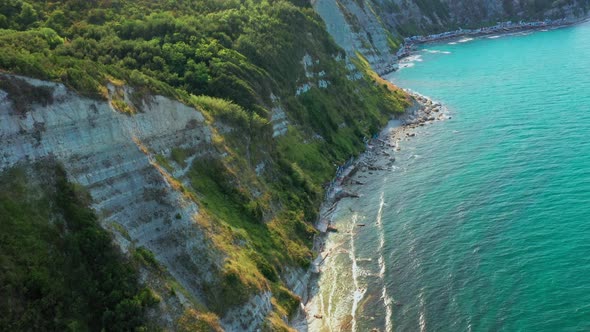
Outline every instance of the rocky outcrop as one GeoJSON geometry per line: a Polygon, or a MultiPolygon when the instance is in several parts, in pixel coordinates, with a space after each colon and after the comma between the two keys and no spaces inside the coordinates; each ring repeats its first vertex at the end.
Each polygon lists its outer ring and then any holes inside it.
{"type": "MultiPolygon", "coordinates": [[[[0,171],[19,164],[53,158],[62,164],[73,181],[87,187],[93,199],[93,205],[104,227],[113,231],[117,243],[124,252],[133,247],[143,247],[149,249],[178,283],[200,302],[205,303],[203,287],[214,283],[224,258],[224,253],[217,249],[198,225],[199,207],[183,193],[182,186],[157,161],[157,155],[168,155],[173,147],[193,151],[193,158],[205,153],[211,153],[211,130],[202,114],[196,109],[162,96],[151,96],[143,98],[134,115],[123,114],[115,110],[109,102],[81,97],[60,84],[2,74],[2,79],[35,89],[50,91],[51,96],[45,104],[31,100],[27,108],[15,107],[14,97],[0,89],[0,171]]],[[[242,330],[241,326],[233,329],[233,320],[249,329],[260,324],[271,309],[270,294],[264,293],[254,297],[245,308],[237,308],[231,312],[231,321],[223,320],[229,330],[242,330]]],[[[129,99],[132,89],[124,88],[125,99],[129,99]]]]}
{"type": "Polygon", "coordinates": [[[74,181],[88,188],[94,200],[93,206],[107,228],[114,222],[124,227],[124,232],[117,234],[117,242],[124,251],[132,244],[145,247],[155,253],[159,261],[168,268],[172,275],[194,294],[200,294],[199,285],[201,281],[211,280],[210,271],[201,267],[214,265],[215,250],[209,248],[198,228],[194,227],[192,219],[198,212],[197,206],[182,197],[154,164],[153,153],[162,153],[173,147],[195,142],[194,148],[204,148],[210,140],[210,133],[200,113],[180,103],[158,96],[145,103],[141,113],[134,116],[125,115],[113,110],[108,103],[80,97],[66,89],[64,85],[23,78],[19,78],[34,86],[45,86],[53,89],[53,103],[45,106],[35,105],[25,114],[17,114],[7,97],[0,100],[0,138],[3,143],[0,149],[0,170],[24,161],[36,161],[50,156],[62,163],[74,181]],[[209,251],[208,257],[193,254],[209,251]],[[179,212],[182,218],[174,217],[179,212]]]}
{"type": "Polygon", "coordinates": [[[280,105],[278,97],[271,93],[271,100],[273,101],[274,107],[270,110],[272,111],[271,118],[271,123],[273,127],[273,138],[278,137],[284,135],[288,131],[288,127],[289,123],[285,111],[281,105],[280,105]]]}
{"type": "Polygon", "coordinates": [[[272,294],[269,290],[253,297],[245,304],[239,307],[230,310],[221,321],[224,330],[229,331],[254,331],[259,327],[261,322],[265,319],[267,315],[272,309],[271,299],[272,294]]]}
{"type": "MultiPolygon", "coordinates": [[[[316,11],[324,20],[328,31],[332,36],[337,44],[345,50],[350,55],[354,55],[358,51],[366,58],[378,74],[384,74],[393,70],[395,59],[396,45],[392,34],[387,31],[385,26],[381,23],[379,18],[370,7],[360,6],[359,3],[353,0],[317,0],[312,2],[313,6],[316,11]]],[[[366,6],[372,6],[368,2],[366,6]]]]}

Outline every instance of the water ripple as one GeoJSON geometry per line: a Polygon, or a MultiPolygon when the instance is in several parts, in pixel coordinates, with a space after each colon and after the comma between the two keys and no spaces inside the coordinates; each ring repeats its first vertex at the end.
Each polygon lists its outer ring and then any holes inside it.
{"type": "Polygon", "coordinates": [[[365,304],[365,314],[355,316],[357,329],[374,327],[377,322],[390,322],[398,331],[437,330],[524,330],[545,331],[590,329],[590,284],[586,278],[590,273],[590,177],[590,62],[590,24],[577,27],[533,34],[523,37],[511,36],[490,40],[475,40],[454,45],[430,45],[413,66],[394,75],[394,82],[444,102],[455,113],[452,120],[420,128],[416,138],[402,143],[402,149],[396,156],[396,169],[387,180],[368,183],[360,200],[350,204],[364,215],[377,217],[374,227],[358,233],[353,243],[357,251],[367,258],[373,253],[377,259],[367,263],[367,268],[377,271],[372,279],[358,275],[367,286],[365,299],[377,298],[380,305],[365,304]],[[393,316],[386,313],[388,306],[393,309],[393,316]]]}

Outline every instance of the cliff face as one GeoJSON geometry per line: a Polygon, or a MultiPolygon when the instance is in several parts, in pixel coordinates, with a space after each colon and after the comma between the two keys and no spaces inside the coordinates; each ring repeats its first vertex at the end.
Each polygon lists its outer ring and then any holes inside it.
{"type": "Polygon", "coordinates": [[[130,257],[142,256],[141,279],[161,300],[151,316],[157,324],[172,330],[219,329],[238,331],[285,329],[299,309],[299,300],[306,297],[307,268],[313,256],[311,248],[316,231],[313,227],[324,192],[336,166],[364,149],[363,137],[370,137],[409,104],[407,95],[374,74],[391,71],[396,52],[404,36],[509,19],[583,15],[584,3],[434,0],[316,0],[311,3],[323,22],[306,1],[280,1],[273,2],[201,1],[194,3],[139,1],[99,1],[96,5],[81,1],[63,1],[48,7],[45,1],[15,1],[0,5],[0,172],[49,159],[62,164],[70,180],[86,188],[92,197],[92,205],[102,226],[110,232],[119,248],[130,257]],[[45,78],[41,80],[3,73],[10,72],[45,78]],[[325,28],[346,54],[330,40],[325,28]]]}
{"type": "MultiPolygon", "coordinates": [[[[159,325],[176,330],[188,320],[229,331],[252,331],[264,326],[273,329],[283,327],[298,310],[299,297],[305,297],[308,274],[305,263],[312,258],[310,245],[315,232],[311,225],[320,197],[310,173],[304,173],[300,167],[315,167],[329,159],[318,151],[329,144],[317,134],[298,132],[292,128],[292,117],[277,96],[270,95],[274,104],[267,120],[250,120],[248,127],[244,127],[244,118],[234,118],[242,113],[236,105],[209,97],[195,97],[200,107],[190,106],[164,96],[138,92],[122,84],[108,83],[106,99],[93,99],[81,96],[62,84],[8,74],[0,75],[0,172],[50,160],[62,165],[71,181],[86,188],[92,198],[92,205],[102,226],[111,232],[118,247],[130,257],[147,252],[158,267],[144,266],[140,279],[162,300],[150,317],[159,325]],[[314,202],[303,202],[298,197],[303,192],[316,198],[314,202]],[[285,159],[277,150],[295,154],[285,159]]],[[[344,82],[355,82],[363,93],[365,106],[380,113],[371,115],[377,123],[385,121],[403,106],[403,93],[388,101],[384,109],[372,108],[369,97],[388,90],[368,79],[361,66],[348,62],[350,77],[344,82]]],[[[301,61],[306,71],[307,88],[297,94],[299,99],[321,98],[321,92],[332,84],[318,68],[320,62],[309,57],[301,61]]],[[[347,136],[348,119],[340,122],[339,135],[347,136]]]]}
{"type": "MultiPolygon", "coordinates": [[[[11,81],[34,92],[38,88],[51,92],[45,105],[33,102],[25,109],[18,108],[10,99],[8,94],[0,89],[0,138],[3,143],[0,147],[0,171],[22,164],[34,163],[49,158],[62,164],[73,181],[87,188],[93,199],[93,206],[104,228],[111,230],[118,245],[125,252],[142,247],[152,252],[157,260],[188,295],[165,296],[163,306],[179,307],[181,311],[194,305],[188,298],[195,297],[199,303],[207,303],[203,288],[216,283],[226,255],[214,245],[196,222],[200,213],[198,205],[180,190],[180,185],[172,173],[157,163],[158,156],[169,156],[172,150],[180,148],[192,152],[192,159],[212,152],[211,127],[206,123],[202,113],[177,101],[161,96],[152,96],[145,98],[138,114],[128,115],[115,110],[109,102],[88,99],[68,90],[64,85],[21,77],[2,75],[2,79],[11,81]]],[[[221,322],[228,330],[236,330],[240,326],[249,330],[259,326],[271,309],[270,293],[266,292],[253,298],[246,306],[247,310],[235,309],[221,322]]],[[[168,309],[165,325],[173,326],[174,315],[168,309]]],[[[131,89],[111,86],[109,90],[124,89],[126,95],[131,89]]]]}
{"type": "Polygon", "coordinates": [[[325,21],[328,30],[336,42],[350,54],[358,51],[365,56],[375,70],[381,74],[392,70],[396,52],[405,36],[435,33],[463,28],[472,28],[493,25],[500,21],[538,20],[567,18],[574,19],[586,16],[590,4],[588,0],[557,1],[481,0],[316,0],[312,2],[315,10],[325,21]]]}
{"type": "MultiPolygon", "coordinates": [[[[195,3],[142,1],[98,2],[98,8],[73,0],[49,6],[44,1],[16,1],[0,7],[0,29],[0,48],[0,174],[25,173],[31,164],[57,161],[64,168],[70,181],[88,190],[99,221],[134,266],[139,265],[141,286],[151,289],[161,301],[145,315],[137,317],[172,330],[218,330],[239,331],[288,329],[289,320],[296,316],[306,292],[307,268],[314,257],[312,247],[317,231],[314,227],[326,185],[334,175],[334,167],[364,149],[363,137],[370,137],[408,104],[407,94],[377,77],[363,58],[347,56],[330,38],[321,19],[307,3],[277,2],[232,2],[204,1],[195,3]]],[[[105,307],[96,307],[96,316],[113,316],[105,307]]],[[[26,317],[14,315],[15,324],[28,325],[26,317]]],[[[53,317],[43,317],[61,326],[70,323],[53,317]]],[[[100,322],[81,322],[101,329],[100,322]]],[[[40,221],[50,225],[55,216],[40,221]]]]}
{"type": "Polygon", "coordinates": [[[377,73],[381,74],[392,71],[392,66],[396,59],[395,54],[400,42],[399,36],[397,37],[388,30],[388,26],[383,23],[379,15],[374,11],[370,2],[365,3],[353,1],[323,0],[317,0],[313,2],[314,9],[325,20],[327,30],[332,36],[337,44],[345,50],[348,54],[353,55],[358,51],[366,58],[377,73]]]}

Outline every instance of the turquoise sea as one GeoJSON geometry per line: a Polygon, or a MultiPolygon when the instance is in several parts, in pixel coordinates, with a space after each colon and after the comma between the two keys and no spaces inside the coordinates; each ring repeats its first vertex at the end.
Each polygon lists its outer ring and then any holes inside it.
{"type": "Polygon", "coordinates": [[[553,30],[424,46],[408,68],[404,68],[388,77],[397,85],[418,92],[446,105],[453,119],[418,128],[416,137],[402,142],[393,168],[361,179],[366,185],[354,187],[362,198],[343,200],[334,217],[339,231],[327,239],[331,254],[323,266],[318,288],[309,308],[323,317],[311,322],[310,330],[401,331],[590,331],[590,23],[553,30]]]}

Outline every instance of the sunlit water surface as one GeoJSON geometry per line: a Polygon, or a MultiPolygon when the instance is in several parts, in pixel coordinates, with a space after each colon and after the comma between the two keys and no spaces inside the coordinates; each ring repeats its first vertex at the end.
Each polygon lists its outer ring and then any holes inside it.
{"type": "Polygon", "coordinates": [[[477,39],[460,43],[427,45],[409,65],[389,77],[393,82],[447,104],[453,119],[420,128],[416,137],[402,143],[394,168],[362,179],[367,184],[355,188],[363,197],[344,200],[337,211],[335,224],[340,231],[328,238],[328,247],[336,247],[323,267],[318,292],[314,299],[323,318],[310,326],[316,329],[337,331],[341,328],[366,331],[376,328],[382,331],[590,331],[590,100],[590,25],[585,25],[531,34],[477,39]]]}

